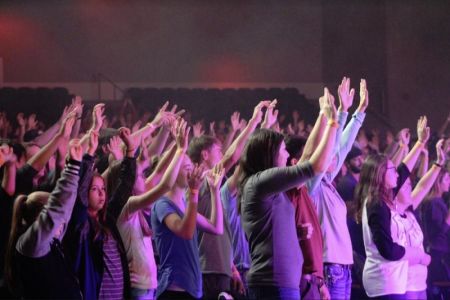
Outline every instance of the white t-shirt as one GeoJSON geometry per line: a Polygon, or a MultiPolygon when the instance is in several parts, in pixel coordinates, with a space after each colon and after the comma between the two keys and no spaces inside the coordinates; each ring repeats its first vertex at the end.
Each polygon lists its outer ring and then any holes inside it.
{"type": "MultiPolygon", "coordinates": [[[[404,294],[407,289],[408,273],[409,265],[407,260],[402,259],[395,261],[391,261],[384,258],[379,252],[373,240],[372,234],[368,223],[368,219],[366,205],[364,204],[362,215],[362,222],[363,236],[366,254],[366,260],[363,271],[363,283],[365,291],[369,297],[374,297],[391,294],[404,294]]],[[[402,222],[398,222],[400,216],[396,212],[391,210],[390,228],[393,241],[400,245],[399,238],[405,238],[404,231],[404,226],[402,222]]]]}
{"type": "MultiPolygon", "coordinates": [[[[398,214],[396,214],[394,218],[396,225],[400,230],[397,231],[398,237],[396,241],[394,237],[394,239],[398,244],[407,247],[411,247],[419,249],[424,251],[423,242],[423,233],[414,215],[411,211],[406,211],[403,217],[398,214]]],[[[408,275],[406,291],[424,291],[427,287],[426,283],[427,275],[427,266],[420,264],[416,264],[414,265],[409,265],[408,271],[408,275]]]]}
{"type": "Polygon", "coordinates": [[[145,236],[141,226],[148,226],[148,225],[140,210],[130,214],[128,201],[123,208],[121,213],[117,221],[117,226],[121,236],[125,249],[129,266],[131,287],[133,288],[146,289],[156,289],[157,285],[157,270],[152,245],[151,236],[145,236]]]}

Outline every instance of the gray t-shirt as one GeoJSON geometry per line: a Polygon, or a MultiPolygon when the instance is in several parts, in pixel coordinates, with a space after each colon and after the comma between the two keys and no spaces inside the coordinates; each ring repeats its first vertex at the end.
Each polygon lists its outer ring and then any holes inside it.
{"type": "MultiPolygon", "coordinates": [[[[224,274],[230,277],[232,276],[231,267],[233,261],[232,254],[231,234],[230,233],[227,219],[224,215],[223,222],[224,220],[224,231],[222,235],[215,235],[199,231],[198,238],[201,270],[203,274],[224,274]]],[[[211,213],[211,194],[206,180],[205,179],[200,188],[198,206],[198,212],[207,218],[209,218],[211,213]]]]}
{"type": "Polygon", "coordinates": [[[294,188],[314,175],[311,165],[307,162],[300,165],[267,169],[249,177],[244,187],[242,197],[242,217],[243,227],[249,242],[252,263],[247,276],[248,286],[272,286],[286,288],[299,288],[303,259],[298,240],[296,231],[294,207],[285,193],[289,189],[294,188]]]}

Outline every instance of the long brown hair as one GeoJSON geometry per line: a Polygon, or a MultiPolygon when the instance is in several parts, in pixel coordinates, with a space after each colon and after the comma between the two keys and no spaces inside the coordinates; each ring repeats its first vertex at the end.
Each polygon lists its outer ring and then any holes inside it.
{"type": "Polygon", "coordinates": [[[14,201],[12,217],[11,228],[5,256],[5,271],[4,269],[6,283],[13,294],[19,295],[21,291],[20,283],[17,279],[17,273],[18,271],[14,264],[15,262],[15,251],[17,242],[19,238],[33,223],[37,218],[42,209],[48,200],[48,196],[44,198],[42,192],[36,192],[38,193],[33,193],[28,196],[24,195],[18,195],[14,201]]]}
{"type": "Polygon", "coordinates": [[[98,173],[94,173],[91,179],[91,181],[89,185],[89,192],[91,188],[94,178],[99,178],[103,181],[105,188],[105,202],[103,207],[99,210],[97,214],[99,216],[96,218],[89,218],[91,219],[94,231],[94,240],[95,240],[101,237],[106,237],[108,236],[110,232],[107,226],[107,222],[106,218],[107,214],[108,196],[107,190],[108,191],[107,185],[104,178],[98,173]]]}
{"type": "Polygon", "coordinates": [[[389,205],[392,205],[393,201],[393,190],[385,186],[385,176],[387,169],[389,158],[383,154],[374,154],[367,157],[362,167],[359,181],[355,189],[355,194],[354,198],[356,202],[356,219],[360,224],[362,217],[362,212],[365,201],[366,201],[367,205],[376,203],[378,201],[383,201],[389,205]]]}

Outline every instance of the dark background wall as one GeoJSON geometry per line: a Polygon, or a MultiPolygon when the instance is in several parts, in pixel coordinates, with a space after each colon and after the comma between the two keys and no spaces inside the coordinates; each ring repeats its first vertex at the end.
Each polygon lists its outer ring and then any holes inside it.
{"type": "Polygon", "coordinates": [[[215,82],[314,83],[323,83],[334,87],[343,75],[350,75],[356,88],[360,77],[368,79],[371,94],[372,108],[396,127],[413,126],[418,114],[428,114],[435,128],[441,124],[449,112],[450,52],[450,1],[212,1],[98,1],[1,1],[0,6],[0,56],[4,59],[4,82],[90,82],[94,73],[101,72],[118,82],[164,82],[168,83],[215,82]]]}

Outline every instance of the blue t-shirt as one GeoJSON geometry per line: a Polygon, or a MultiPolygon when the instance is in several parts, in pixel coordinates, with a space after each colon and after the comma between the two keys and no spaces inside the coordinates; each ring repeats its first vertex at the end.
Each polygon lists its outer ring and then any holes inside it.
{"type": "Polygon", "coordinates": [[[152,227],[158,251],[160,255],[160,269],[158,273],[158,278],[157,297],[159,297],[169,286],[173,284],[183,289],[195,298],[202,298],[202,279],[200,267],[197,237],[197,231],[191,240],[186,240],[177,236],[165,225],[164,220],[166,216],[175,213],[181,218],[185,215],[168,197],[162,197],[153,205],[151,219],[152,227]]]}
{"type": "Polygon", "coordinates": [[[224,215],[227,219],[231,233],[233,250],[234,262],[237,268],[249,270],[251,261],[249,247],[247,239],[244,231],[242,227],[241,218],[238,212],[238,200],[236,196],[231,194],[228,185],[228,181],[221,187],[221,198],[224,210],[224,215]]]}

